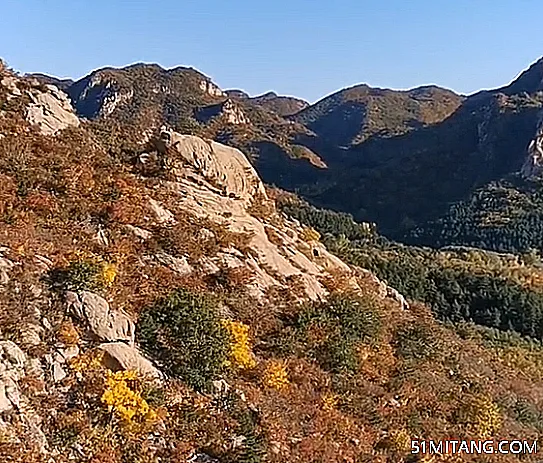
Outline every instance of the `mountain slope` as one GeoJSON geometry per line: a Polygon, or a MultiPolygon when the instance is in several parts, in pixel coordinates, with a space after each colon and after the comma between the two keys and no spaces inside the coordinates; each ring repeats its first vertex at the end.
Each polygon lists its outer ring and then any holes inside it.
{"type": "Polygon", "coordinates": [[[241,149],[255,157],[267,155],[259,147],[270,145],[279,150],[284,158],[305,159],[319,168],[326,167],[317,155],[309,149],[297,149],[294,140],[297,135],[310,133],[304,126],[286,120],[272,108],[284,103],[280,97],[273,99],[268,97],[252,99],[231,98],[207,77],[193,69],[180,67],[166,70],[157,65],[138,64],[119,69],[101,69],[76,82],[66,90],[80,116],[97,121],[97,125],[118,124],[130,127],[141,133],[143,128],[157,128],[164,124],[182,133],[198,135],[219,141],[241,149]]]}
{"type": "MultiPolygon", "coordinates": [[[[526,173],[538,173],[541,162],[541,112],[543,97],[539,89],[540,64],[535,64],[511,85],[494,91],[482,92],[466,99],[454,113],[443,121],[396,136],[374,136],[352,148],[340,150],[329,145],[325,147],[316,139],[302,142],[322,153],[329,168],[324,172],[317,172],[297,180],[295,176],[286,177],[278,185],[298,192],[311,201],[320,206],[352,213],[358,220],[375,222],[386,235],[401,240],[409,230],[441,216],[456,202],[467,199],[476,189],[521,170],[526,173]]],[[[273,172],[265,172],[266,181],[273,178],[273,172]]]]}
{"type": "Polygon", "coordinates": [[[269,92],[259,96],[251,97],[244,92],[237,90],[227,90],[225,94],[240,99],[246,102],[263,108],[276,113],[283,117],[295,114],[308,107],[309,103],[303,100],[294,97],[282,96],[277,95],[275,92],[269,92]]]}
{"type": "MultiPolygon", "coordinates": [[[[410,439],[481,438],[534,440],[542,432],[542,348],[536,342],[470,325],[455,327],[439,324],[428,309],[414,301],[408,311],[398,294],[365,269],[350,266],[328,252],[314,229],[281,215],[246,157],[240,151],[211,141],[162,129],[131,140],[131,156],[120,156],[96,135],[94,123],[78,121],[69,105],[58,103],[51,88],[35,85],[0,68],[0,368],[1,460],[22,463],[110,462],[290,462],[401,461],[410,458],[410,439]],[[52,112],[71,122],[51,133],[49,123],[36,124],[28,117],[38,100],[48,122],[52,112]]],[[[512,455],[490,455],[489,461],[512,462],[518,458],[512,455]]],[[[537,455],[527,455],[525,461],[537,461],[537,455]]]]}
{"type": "Polygon", "coordinates": [[[397,91],[386,89],[372,88],[366,85],[358,85],[338,92],[321,100],[293,116],[293,120],[304,124],[329,143],[334,145],[347,146],[359,144],[373,136],[389,137],[403,134],[417,128],[441,122],[453,113],[464,99],[451,91],[435,87],[422,87],[407,91],[397,91]]]}
{"type": "MultiPolygon", "coordinates": [[[[376,223],[385,234],[396,239],[404,239],[414,230],[432,221],[433,235],[440,218],[459,201],[466,201],[474,191],[519,171],[528,176],[540,174],[543,163],[542,85],[543,60],[539,60],[507,87],[481,92],[466,98],[437,87],[422,87],[407,91],[375,89],[362,85],[340,91],[287,117],[281,115],[304,103],[271,93],[252,98],[241,91],[223,92],[204,76],[193,69],[181,68],[166,70],[154,65],[138,65],[118,70],[100,70],[68,88],[78,112],[92,118],[97,135],[117,133],[107,142],[113,145],[122,140],[145,139],[144,131],[166,124],[181,132],[194,134],[236,147],[248,154],[264,181],[299,193],[317,205],[352,213],[358,220],[376,223]]],[[[119,151],[133,148],[116,146],[119,151]]]]}

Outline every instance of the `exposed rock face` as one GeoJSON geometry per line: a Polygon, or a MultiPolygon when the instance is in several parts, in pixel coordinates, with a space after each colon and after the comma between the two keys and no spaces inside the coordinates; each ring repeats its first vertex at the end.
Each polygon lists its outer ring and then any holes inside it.
{"type": "Polygon", "coordinates": [[[99,348],[105,353],[103,361],[104,365],[109,369],[113,371],[126,370],[134,370],[153,378],[162,378],[164,375],[147,359],[134,347],[121,342],[116,342],[114,343],[108,343],[100,345],[99,348]]]}
{"type": "Polygon", "coordinates": [[[236,125],[245,124],[249,123],[249,120],[241,107],[237,103],[230,99],[224,100],[224,102],[206,107],[200,110],[197,115],[199,120],[203,122],[208,122],[212,119],[217,118],[222,118],[225,122],[236,125]]]}
{"type": "Polygon", "coordinates": [[[10,341],[0,341],[0,413],[14,408],[18,408],[20,404],[21,394],[17,382],[25,375],[25,364],[27,360],[26,356],[16,344],[10,341]]]}
{"type": "Polygon", "coordinates": [[[66,94],[53,85],[46,85],[48,92],[34,91],[30,91],[29,94],[31,101],[27,111],[27,119],[29,123],[38,126],[43,134],[50,135],[54,135],[61,130],[71,126],[78,126],[80,122],[78,118],[74,113],[70,102],[66,94]]]}
{"type": "Polygon", "coordinates": [[[107,301],[98,295],[87,291],[83,291],[79,293],[68,292],[66,296],[68,311],[79,319],[87,324],[92,334],[100,340],[113,342],[118,341],[123,341],[133,344],[135,336],[135,327],[134,323],[129,316],[121,311],[112,310],[107,301]]]}
{"type": "MultiPolygon", "coordinates": [[[[225,249],[214,256],[207,256],[202,260],[200,269],[206,273],[213,273],[221,268],[243,268],[249,271],[253,277],[247,286],[256,297],[263,297],[267,288],[287,286],[295,280],[307,298],[317,299],[326,297],[327,291],[321,280],[336,272],[352,275],[352,270],[339,259],[329,253],[321,243],[304,241],[301,226],[280,216],[275,212],[269,217],[255,216],[253,211],[256,204],[273,208],[260,179],[246,157],[238,150],[193,136],[182,135],[171,131],[164,131],[156,142],[156,149],[168,158],[167,163],[176,180],[167,183],[167,188],[176,198],[176,203],[183,209],[197,216],[214,222],[229,231],[247,236],[247,247],[252,250],[249,254],[238,248],[225,249]]],[[[165,265],[178,267],[181,273],[190,271],[184,262],[173,262],[170,257],[165,265]]]]}
{"type": "Polygon", "coordinates": [[[75,107],[79,113],[91,118],[102,116],[104,117],[112,114],[118,106],[131,100],[134,94],[132,88],[120,88],[113,79],[97,74],[88,77],[74,84],[69,90],[75,107]]]}
{"type": "Polygon", "coordinates": [[[529,144],[527,152],[527,157],[522,167],[521,172],[522,176],[528,177],[540,174],[543,170],[543,113],[541,113],[537,129],[534,137],[529,144]]]}
{"type": "Polygon", "coordinates": [[[160,204],[160,203],[153,199],[149,199],[149,204],[158,222],[162,224],[175,223],[174,215],[160,204]]]}
{"type": "Polygon", "coordinates": [[[26,107],[25,116],[28,123],[37,126],[41,132],[46,135],[55,135],[61,130],[73,126],[77,126],[81,123],[74,112],[69,99],[67,95],[54,85],[46,84],[41,84],[38,80],[34,79],[23,81],[14,75],[5,74],[7,75],[0,75],[0,85],[4,87],[8,90],[7,100],[25,98],[30,101],[25,101],[26,107]]]}
{"type": "Polygon", "coordinates": [[[201,90],[207,93],[212,96],[216,97],[220,97],[225,96],[224,92],[216,85],[212,82],[209,80],[202,80],[199,85],[201,90]]]}

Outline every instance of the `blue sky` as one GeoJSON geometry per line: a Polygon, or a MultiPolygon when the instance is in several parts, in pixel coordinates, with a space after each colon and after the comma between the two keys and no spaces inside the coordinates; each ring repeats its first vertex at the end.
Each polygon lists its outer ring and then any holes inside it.
{"type": "Polygon", "coordinates": [[[543,12],[542,0],[290,0],[145,0],[0,0],[0,55],[14,69],[24,72],[43,72],[58,76],[79,78],[94,69],[108,65],[121,66],[135,62],[156,62],[166,67],[181,65],[193,66],[209,76],[223,88],[242,88],[253,95],[271,90],[313,101],[340,88],[360,83],[383,87],[408,88],[424,84],[437,84],[465,93],[506,84],[543,54],[539,23],[543,12]]]}

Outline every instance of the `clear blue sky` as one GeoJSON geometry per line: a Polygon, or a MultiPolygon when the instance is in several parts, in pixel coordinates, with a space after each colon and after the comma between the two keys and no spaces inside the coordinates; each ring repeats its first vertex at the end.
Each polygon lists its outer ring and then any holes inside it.
{"type": "Polygon", "coordinates": [[[374,86],[404,88],[433,83],[466,93],[507,83],[518,73],[543,54],[540,25],[543,9],[542,0],[159,0],[0,0],[0,54],[14,69],[24,72],[43,72],[63,77],[79,78],[96,68],[108,65],[119,66],[141,61],[158,63],[166,67],[188,64],[208,75],[223,88],[241,88],[254,95],[273,89],[282,94],[296,95],[312,101],[343,87],[365,82],[374,86]]]}

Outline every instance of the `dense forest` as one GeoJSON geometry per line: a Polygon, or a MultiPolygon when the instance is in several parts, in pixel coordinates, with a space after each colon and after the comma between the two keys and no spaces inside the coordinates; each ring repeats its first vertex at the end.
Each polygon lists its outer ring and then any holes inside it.
{"type": "Polygon", "coordinates": [[[536,177],[526,179],[514,174],[505,180],[491,183],[477,190],[465,201],[453,205],[443,218],[411,231],[406,237],[407,243],[427,245],[435,247],[450,245],[463,245],[504,252],[526,252],[532,249],[543,251],[543,179],[536,177]]]}
{"type": "Polygon", "coordinates": [[[319,209],[291,197],[280,202],[284,212],[321,233],[327,246],[346,261],[370,270],[410,299],[427,303],[440,319],[454,323],[470,322],[504,331],[512,331],[538,339],[543,339],[543,269],[537,252],[533,250],[520,256],[499,253],[464,247],[453,247],[436,249],[398,244],[378,235],[370,226],[356,223],[350,215],[319,209]]]}

